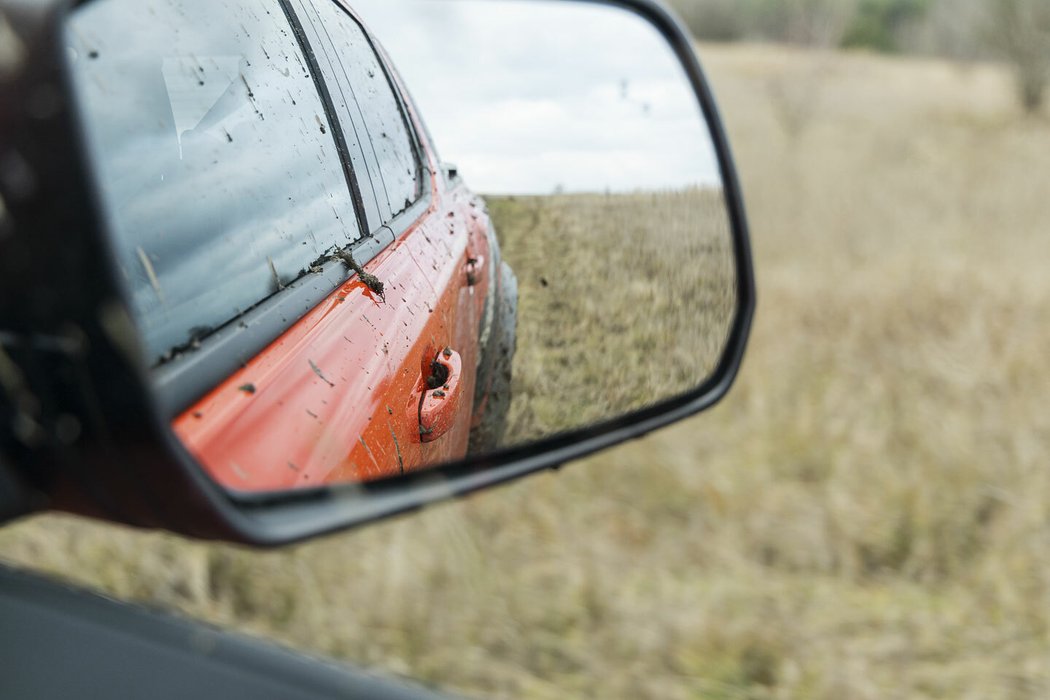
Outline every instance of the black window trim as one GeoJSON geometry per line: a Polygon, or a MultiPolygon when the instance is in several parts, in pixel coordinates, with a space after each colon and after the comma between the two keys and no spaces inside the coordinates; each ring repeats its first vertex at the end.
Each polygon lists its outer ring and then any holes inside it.
{"type": "Polygon", "coordinates": [[[331,131],[351,195],[359,230],[362,236],[366,236],[370,233],[366,218],[360,184],[352,167],[349,152],[344,133],[338,119],[327,84],[324,79],[312,46],[309,42],[302,25],[289,0],[277,0],[281,7],[305,58],[324,110],[326,120],[331,131]]]}
{"type": "MultiPolygon", "coordinates": [[[[319,272],[308,271],[282,290],[261,301],[168,361],[152,369],[151,375],[160,409],[170,420],[184,411],[257,355],[320,303],[349,278],[352,272],[342,261],[327,261],[321,265],[319,272]]],[[[318,91],[348,182],[361,237],[348,246],[358,264],[365,265],[414,225],[431,204],[432,192],[423,174],[430,171],[424,164],[425,154],[397,83],[391,77],[384,53],[378,50],[372,37],[351,12],[346,13],[361,29],[375,53],[394,94],[412,141],[416,161],[419,196],[408,208],[393,217],[390,222],[369,233],[360,186],[333,102],[311,46],[289,0],[278,0],[304,55],[318,91]]],[[[341,10],[347,12],[344,5],[336,3],[341,10]]]]}
{"type": "Polygon", "coordinates": [[[390,61],[386,51],[345,0],[331,0],[351,18],[361,29],[378,61],[398,105],[401,117],[412,142],[415,157],[416,173],[416,181],[419,189],[416,200],[403,210],[393,216],[386,228],[391,230],[396,240],[409,230],[430,205],[431,195],[435,173],[430,166],[429,153],[436,153],[430,134],[426,133],[426,148],[412,115],[417,118],[425,133],[426,128],[414,101],[407,92],[399,73],[390,61]]]}
{"type": "MultiPolygon", "coordinates": [[[[383,73],[384,78],[396,102],[401,120],[410,140],[415,169],[414,180],[416,187],[415,197],[405,208],[395,212],[390,205],[390,198],[386,188],[386,184],[382,177],[376,182],[370,171],[361,175],[371,183],[372,190],[376,195],[382,217],[389,220],[382,222],[381,226],[389,227],[400,219],[404,219],[406,213],[412,211],[421,199],[426,198],[429,193],[423,174],[430,171],[425,165],[427,159],[398,82],[394,80],[392,66],[388,63],[386,53],[350,5],[340,0],[316,0],[332,4],[348,18],[360,31],[383,73]],[[378,202],[378,191],[384,192],[385,205],[378,202]]],[[[346,82],[350,90],[350,96],[359,113],[363,114],[355,91],[347,78],[346,82]]],[[[335,42],[331,38],[328,28],[324,27],[325,36],[334,51],[335,42]]],[[[367,164],[369,156],[362,142],[359,149],[367,164]]],[[[372,146],[371,157],[378,165],[378,157],[372,146]]],[[[402,230],[407,229],[407,225],[399,223],[402,230]]],[[[300,0],[305,3],[313,0],[300,0]]]]}
{"type": "MultiPolygon", "coordinates": [[[[339,113],[314,48],[305,30],[306,25],[299,21],[303,42],[310,46],[311,66],[318,84],[323,86],[326,117],[335,130],[339,132],[347,148],[345,152],[347,168],[354,173],[354,177],[361,186],[359,190],[364,205],[366,193],[373,206],[365,209],[361,216],[363,223],[361,229],[365,234],[378,233],[384,224],[385,214],[376,189],[376,183],[369,173],[369,156],[364,147],[358,129],[358,120],[364,123],[359,104],[352,90],[348,100],[340,82],[336,81],[335,87],[348,113],[349,125],[339,120],[339,113]],[[344,137],[348,130],[353,132],[354,138],[353,154],[344,137]],[[359,180],[353,162],[353,155],[359,156],[362,166],[359,180]],[[373,222],[369,220],[369,209],[373,207],[380,220],[373,222]]],[[[297,0],[298,11],[292,7],[292,0],[281,0],[297,18],[300,12],[311,30],[316,41],[329,44],[321,52],[334,73],[343,68],[333,62],[331,37],[312,4],[312,0],[297,0]]]]}
{"type": "MultiPolygon", "coordinates": [[[[415,181],[417,185],[416,199],[401,211],[392,214],[391,223],[405,218],[405,214],[411,211],[420,200],[426,198],[429,193],[424,173],[429,173],[428,158],[410,111],[408,102],[401,88],[402,82],[395,68],[389,61],[385,50],[352,9],[343,0],[333,0],[361,29],[384,73],[385,78],[398,106],[401,119],[412,143],[413,154],[415,158],[415,181]]],[[[418,111],[414,111],[416,118],[421,119],[418,111]]]]}

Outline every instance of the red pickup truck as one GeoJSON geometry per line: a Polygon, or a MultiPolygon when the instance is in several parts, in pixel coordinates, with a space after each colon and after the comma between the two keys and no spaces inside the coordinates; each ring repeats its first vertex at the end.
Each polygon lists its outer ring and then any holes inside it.
{"type": "Polygon", "coordinates": [[[115,220],[118,258],[176,433],[213,478],[231,491],[271,491],[381,478],[453,460],[497,443],[507,411],[516,322],[517,281],[505,262],[483,200],[470,191],[453,166],[440,163],[422,119],[388,57],[349,6],[325,0],[287,2],[285,16],[219,3],[206,10],[213,18],[176,14],[157,24],[151,9],[103,4],[86,7],[74,24],[75,65],[84,102],[108,118],[95,120],[90,135],[102,168],[111,172],[103,191],[115,220]],[[94,27],[124,25],[128,42],[100,44],[94,27]],[[189,30],[211,25],[240,26],[234,34],[189,30]],[[193,197],[175,197],[181,186],[193,197]]]}

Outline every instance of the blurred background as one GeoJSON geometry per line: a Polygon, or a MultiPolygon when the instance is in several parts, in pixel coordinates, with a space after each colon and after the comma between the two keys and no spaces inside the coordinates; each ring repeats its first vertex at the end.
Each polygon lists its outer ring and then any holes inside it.
{"type": "Polygon", "coordinates": [[[388,672],[404,673],[467,695],[492,697],[811,698],[1045,698],[1050,696],[1050,430],[1048,349],[1050,345],[1050,110],[1045,103],[1050,69],[1050,3],[1040,0],[679,0],[677,8],[695,32],[734,145],[752,221],[761,307],[738,386],[718,408],[676,427],[565,469],[409,517],[282,551],[261,553],[48,515],[0,530],[0,558],[105,591],[388,672]]]}

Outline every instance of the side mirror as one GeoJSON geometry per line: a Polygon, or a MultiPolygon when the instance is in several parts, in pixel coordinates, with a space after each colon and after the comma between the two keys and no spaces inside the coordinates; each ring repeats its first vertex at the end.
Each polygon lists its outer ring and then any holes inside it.
{"type": "Polygon", "coordinates": [[[0,479],[12,482],[3,517],[47,507],[205,538],[272,546],[367,522],[563,464],[709,408],[729,390],[742,358],[756,301],[743,204],[726,137],[691,43],[675,18],[651,1],[510,3],[401,0],[265,0],[268,9],[210,0],[93,0],[68,9],[66,2],[7,3],[3,17],[20,43],[0,68],[0,479]]]}

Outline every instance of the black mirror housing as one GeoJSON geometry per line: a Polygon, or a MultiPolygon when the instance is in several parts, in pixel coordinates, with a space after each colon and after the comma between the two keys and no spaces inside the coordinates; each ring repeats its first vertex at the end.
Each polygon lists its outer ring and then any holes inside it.
{"type": "MultiPolygon", "coordinates": [[[[708,122],[722,174],[737,263],[737,307],[724,356],[712,375],[696,390],[629,415],[522,447],[508,449],[384,481],[314,488],[272,495],[234,494],[217,486],[175,436],[153,388],[119,270],[65,56],[64,28],[70,2],[20,0],[0,4],[0,20],[6,23],[19,46],[0,65],[0,521],[42,509],[56,509],[140,527],[165,529],[191,537],[267,546],[281,545],[416,509],[435,501],[478,491],[544,469],[552,468],[649,432],[711,407],[727,393],[741,365],[755,307],[755,290],[745,210],[728,142],[711,92],[685,29],[663,6],[650,0],[617,0],[604,3],[636,14],[656,28],[681,62],[708,122]]],[[[457,167],[444,163],[447,178],[456,178],[457,167]]]]}

